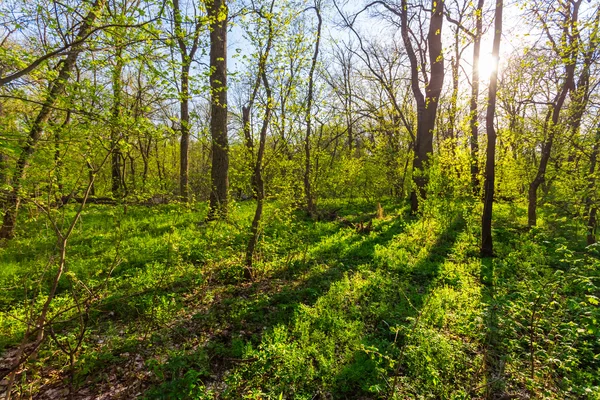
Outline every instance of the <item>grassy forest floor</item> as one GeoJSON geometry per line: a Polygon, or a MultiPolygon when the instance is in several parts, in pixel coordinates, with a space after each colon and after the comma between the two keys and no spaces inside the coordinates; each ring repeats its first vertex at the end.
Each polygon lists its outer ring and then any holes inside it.
{"type": "MultiPolygon", "coordinates": [[[[268,204],[252,283],[243,279],[243,259],[255,204],[249,202],[236,203],[228,221],[204,222],[206,206],[88,206],[68,245],[67,267],[51,309],[52,323],[47,341],[17,380],[14,388],[23,398],[126,399],[139,397],[149,399],[312,399],[431,398],[454,399],[481,398],[600,398],[600,312],[598,307],[600,264],[599,247],[585,247],[581,225],[546,208],[539,228],[526,230],[526,209],[520,204],[496,204],[494,233],[497,258],[480,259],[478,246],[480,208],[467,202],[431,205],[420,218],[410,216],[404,203],[383,202],[384,218],[375,218],[376,203],[358,200],[321,202],[323,210],[336,210],[328,220],[314,221],[275,203],[268,204]],[[373,231],[359,233],[352,224],[373,220],[373,231]]],[[[0,250],[0,370],[10,367],[31,314],[44,302],[53,274],[56,237],[43,214],[25,214],[17,237],[0,250]]],[[[69,208],[63,211],[67,217],[75,211],[69,208]]]]}

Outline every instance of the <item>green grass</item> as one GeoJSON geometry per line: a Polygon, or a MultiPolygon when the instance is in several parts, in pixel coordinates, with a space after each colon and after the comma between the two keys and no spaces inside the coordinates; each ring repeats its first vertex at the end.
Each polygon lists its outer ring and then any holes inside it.
{"type": "MultiPolygon", "coordinates": [[[[277,203],[268,203],[252,282],[243,281],[243,259],[254,207],[252,202],[235,203],[228,221],[204,222],[206,205],[142,207],[88,206],[69,243],[67,269],[51,311],[56,320],[54,339],[49,339],[18,384],[23,394],[61,385],[97,393],[121,386],[127,399],[141,393],[148,399],[252,398],[295,399],[332,398],[482,398],[494,394],[558,398],[598,398],[600,385],[598,286],[599,262],[597,249],[583,247],[575,222],[562,230],[553,221],[531,231],[524,230],[522,206],[497,204],[495,231],[497,258],[481,260],[478,254],[478,208],[465,203],[439,207],[422,218],[411,217],[405,205],[384,201],[385,219],[373,220],[373,232],[361,233],[339,221],[314,221],[277,203]],[[82,325],[74,305],[93,292],[86,311],[85,334],[72,370],[60,344],[75,344],[82,325]]],[[[9,350],[18,344],[24,333],[27,315],[44,301],[55,265],[49,262],[57,242],[44,216],[28,215],[16,239],[0,250],[0,349],[9,350]]],[[[367,221],[374,217],[376,204],[360,201],[324,201],[320,207],[337,211],[347,222],[367,221]]],[[[73,215],[73,209],[65,209],[65,221],[73,215]]]]}

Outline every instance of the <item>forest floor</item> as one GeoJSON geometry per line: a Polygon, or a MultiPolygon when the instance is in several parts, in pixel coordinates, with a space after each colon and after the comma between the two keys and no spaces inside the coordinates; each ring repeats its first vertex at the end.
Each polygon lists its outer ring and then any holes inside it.
{"type": "MultiPolygon", "coordinates": [[[[228,220],[205,222],[206,206],[88,206],[68,245],[67,269],[52,305],[48,339],[17,379],[13,391],[24,398],[123,399],[188,399],[219,398],[235,399],[508,398],[600,398],[600,312],[598,308],[600,264],[599,247],[585,247],[580,224],[547,210],[538,229],[526,230],[525,208],[518,204],[496,204],[495,221],[496,258],[481,259],[478,252],[479,207],[466,202],[432,204],[419,218],[410,216],[404,203],[383,202],[384,218],[376,218],[376,201],[323,201],[324,220],[315,221],[275,203],[268,203],[252,281],[244,280],[243,260],[254,206],[252,202],[235,203],[228,220]],[[371,221],[373,230],[357,228],[371,221]]],[[[0,250],[0,372],[10,367],[29,321],[45,300],[55,267],[56,237],[44,215],[26,212],[17,237],[0,250]]],[[[63,216],[67,222],[74,210],[66,207],[63,216]]],[[[0,384],[0,398],[7,384],[6,378],[0,384]]]]}

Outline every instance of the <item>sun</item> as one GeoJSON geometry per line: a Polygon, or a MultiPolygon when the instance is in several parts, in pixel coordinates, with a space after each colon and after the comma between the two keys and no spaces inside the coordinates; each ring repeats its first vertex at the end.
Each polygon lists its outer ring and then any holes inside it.
{"type": "Polygon", "coordinates": [[[488,80],[493,72],[497,69],[498,62],[497,58],[488,53],[482,53],[480,56],[478,71],[479,69],[479,74],[481,79],[488,80]]]}

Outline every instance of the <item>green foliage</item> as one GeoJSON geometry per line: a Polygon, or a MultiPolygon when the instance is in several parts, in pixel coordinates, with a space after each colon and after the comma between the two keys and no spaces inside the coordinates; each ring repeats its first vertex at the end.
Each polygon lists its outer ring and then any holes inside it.
{"type": "MultiPolygon", "coordinates": [[[[67,277],[62,281],[52,310],[60,321],[54,328],[60,343],[76,343],[79,330],[75,311],[58,314],[91,291],[97,294],[88,313],[89,324],[73,367],[74,381],[77,386],[100,385],[111,376],[110,371],[134,368],[148,387],[146,398],[266,398],[361,397],[384,398],[392,391],[395,398],[477,398],[488,389],[506,393],[527,392],[549,398],[593,397],[598,394],[598,259],[595,247],[585,248],[563,236],[551,224],[526,233],[522,230],[523,210],[516,205],[498,205],[497,258],[489,262],[478,258],[476,213],[470,200],[449,204],[433,198],[423,206],[429,215],[418,219],[407,217],[405,206],[384,200],[385,218],[372,220],[372,232],[362,233],[349,225],[375,217],[373,201],[322,201],[322,209],[337,210],[343,221],[310,221],[285,202],[268,204],[257,256],[257,281],[250,284],[243,280],[242,258],[253,208],[251,202],[233,203],[230,220],[199,224],[206,212],[205,206],[112,207],[89,206],[71,241],[67,277]]],[[[53,248],[53,238],[42,217],[24,222],[25,232],[0,253],[3,264],[16,266],[2,271],[2,310],[0,320],[4,348],[15,345],[23,335],[27,315],[42,304],[50,275],[41,267],[53,248]]],[[[44,345],[36,364],[61,368],[70,363],[52,340],[44,345]]],[[[30,382],[36,382],[36,367],[31,364],[30,382]]]]}

